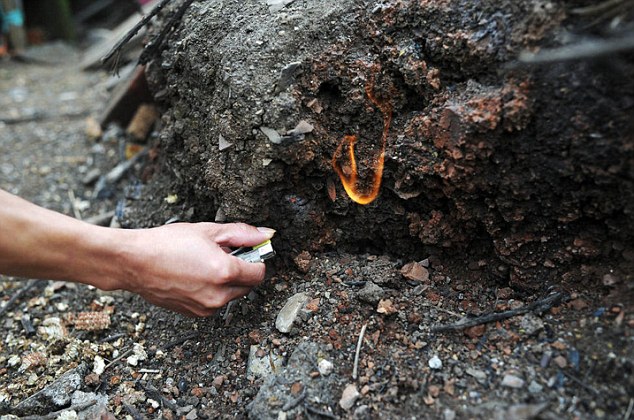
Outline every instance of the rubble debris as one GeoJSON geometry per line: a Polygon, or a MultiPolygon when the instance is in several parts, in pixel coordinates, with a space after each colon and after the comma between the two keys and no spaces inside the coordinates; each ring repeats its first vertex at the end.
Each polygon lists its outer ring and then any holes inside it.
{"type": "Polygon", "coordinates": [[[71,402],[72,395],[74,391],[78,390],[82,383],[83,378],[87,372],[87,365],[83,363],[76,367],[66,372],[45,388],[17,404],[12,411],[17,415],[23,416],[37,414],[46,414],[63,408],[71,402]]]}
{"type": "MultiPolygon", "coordinates": [[[[328,354],[323,347],[315,343],[304,341],[297,346],[292,353],[286,366],[276,375],[272,375],[263,383],[253,401],[247,408],[249,418],[258,419],[277,419],[284,406],[289,407],[288,403],[293,403],[298,399],[290,391],[289,384],[299,383],[303,384],[302,401],[313,401],[313,396],[317,396],[320,404],[330,407],[334,406],[333,384],[337,383],[338,377],[333,371],[332,375],[311,377],[311,372],[317,369],[317,360],[328,358],[328,354]]],[[[303,406],[300,404],[292,408],[288,408],[285,415],[291,418],[303,411],[303,406]]]]}

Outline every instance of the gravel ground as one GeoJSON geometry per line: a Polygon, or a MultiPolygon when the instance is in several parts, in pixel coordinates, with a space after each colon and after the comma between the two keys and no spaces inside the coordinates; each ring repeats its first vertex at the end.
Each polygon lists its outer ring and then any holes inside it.
{"type": "MultiPolygon", "coordinates": [[[[0,286],[2,341],[0,345],[0,409],[13,415],[43,414],[72,406],[60,418],[94,418],[106,412],[118,418],[380,418],[629,418],[634,404],[633,347],[634,318],[631,279],[605,275],[599,287],[566,282],[555,291],[562,298],[533,312],[522,313],[522,308],[545,296],[520,296],[486,272],[493,259],[444,261],[432,255],[421,261],[395,260],[382,255],[303,252],[293,262],[280,255],[269,263],[267,284],[208,319],[189,319],[158,309],[125,292],[104,293],[92,288],[59,282],[26,282],[4,277],[0,286]],[[439,332],[432,327],[492,313],[516,310],[516,315],[457,331],[439,332]]],[[[98,143],[86,137],[86,119],[105,107],[107,74],[79,72],[75,59],[53,66],[1,63],[0,69],[0,148],[0,187],[47,207],[72,215],[91,216],[113,209],[135,177],[133,173],[105,199],[94,199],[94,188],[81,181],[95,167],[103,174],[118,162],[123,139],[114,129],[98,143]]]]}

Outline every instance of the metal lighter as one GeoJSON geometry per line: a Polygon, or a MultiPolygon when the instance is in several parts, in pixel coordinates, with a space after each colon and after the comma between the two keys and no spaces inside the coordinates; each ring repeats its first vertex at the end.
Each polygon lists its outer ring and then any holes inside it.
{"type": "Polygon", "coordinates": [[[258,262],[263,262],[268,259],[272,258],[276,254],[273,248],[270,239],[260,244],[252,247],[242,247],[237,249],[230,254],[249,262],[257,263],[258,262]]]}

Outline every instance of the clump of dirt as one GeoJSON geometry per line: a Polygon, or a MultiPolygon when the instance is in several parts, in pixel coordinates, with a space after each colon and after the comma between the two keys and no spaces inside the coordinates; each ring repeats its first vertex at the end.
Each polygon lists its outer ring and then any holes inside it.
{"type": "MultiPolygon", "coordinates": [[[[315,2],[292,2],[284,8],[272,10],[262,1],[229,1],[217,4],[193,4],[181,24],[179,35],[148,66],[148,76],[166,110],[160,143],[163,159],[154,189],[160,191],[168,178],[182,199],[180,211],[192,215],[191,220],[246,221],[278,228],[281,251],[345,249],[355,252],[371,251],[422,258],[428,253],[475,253],[476,246],[505,267],[491,272],[519,288],[535,291],[564,278],[584,274],[576,268],[583,264],[626,273],[632,265],[623,258],[632,253],[633,191],[630,111],[634,89],[631,73],[632,62],[627,55],[611,56],[600,63],[593,61],[556,63],[538,67],[510,66],[521,51],[551,45],[566,34],[562,27],[582,27],[581,19],[569,17],[567,3],[535,2],[315,2]],[[383,183],[379,198],[365,207],[351,202],[330,163],[345,135],[357,135],[356,154],[360,183],[369,183],[380,149],[386,114],[376,106],[379,102],[390,108],[392,117],[387,131],[383,183]]],[[[164,222],[166,214],[148,217],[148,211],[162,205],[158,194],[153,201],[133,204],[128,214],[129,225],[138,226],[164,222]]],[[[338,157],[349,173],[352,167],[345,147],[338,157]]]]}

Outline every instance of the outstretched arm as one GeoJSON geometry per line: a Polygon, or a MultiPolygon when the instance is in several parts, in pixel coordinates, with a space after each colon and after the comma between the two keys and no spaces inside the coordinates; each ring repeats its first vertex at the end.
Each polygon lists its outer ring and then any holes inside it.
{"type": "Polygon", "coordinates": [[[66,280],[88,284],[104,290],[125,289],[139,294],[150,302],[187,315],[208,316],[229,301],[246,294],[264,279],[265,268],[263,263],[248,263],[226,253],[221,247],[253,246],[271,238],[275,232],[267,228],[256,228],[245,224],[183,223],[164,226],[158,228],[137,230],[111,229],[92,225],[37,206],[0,189],[0,273],[24,277],[66,280]]]}

